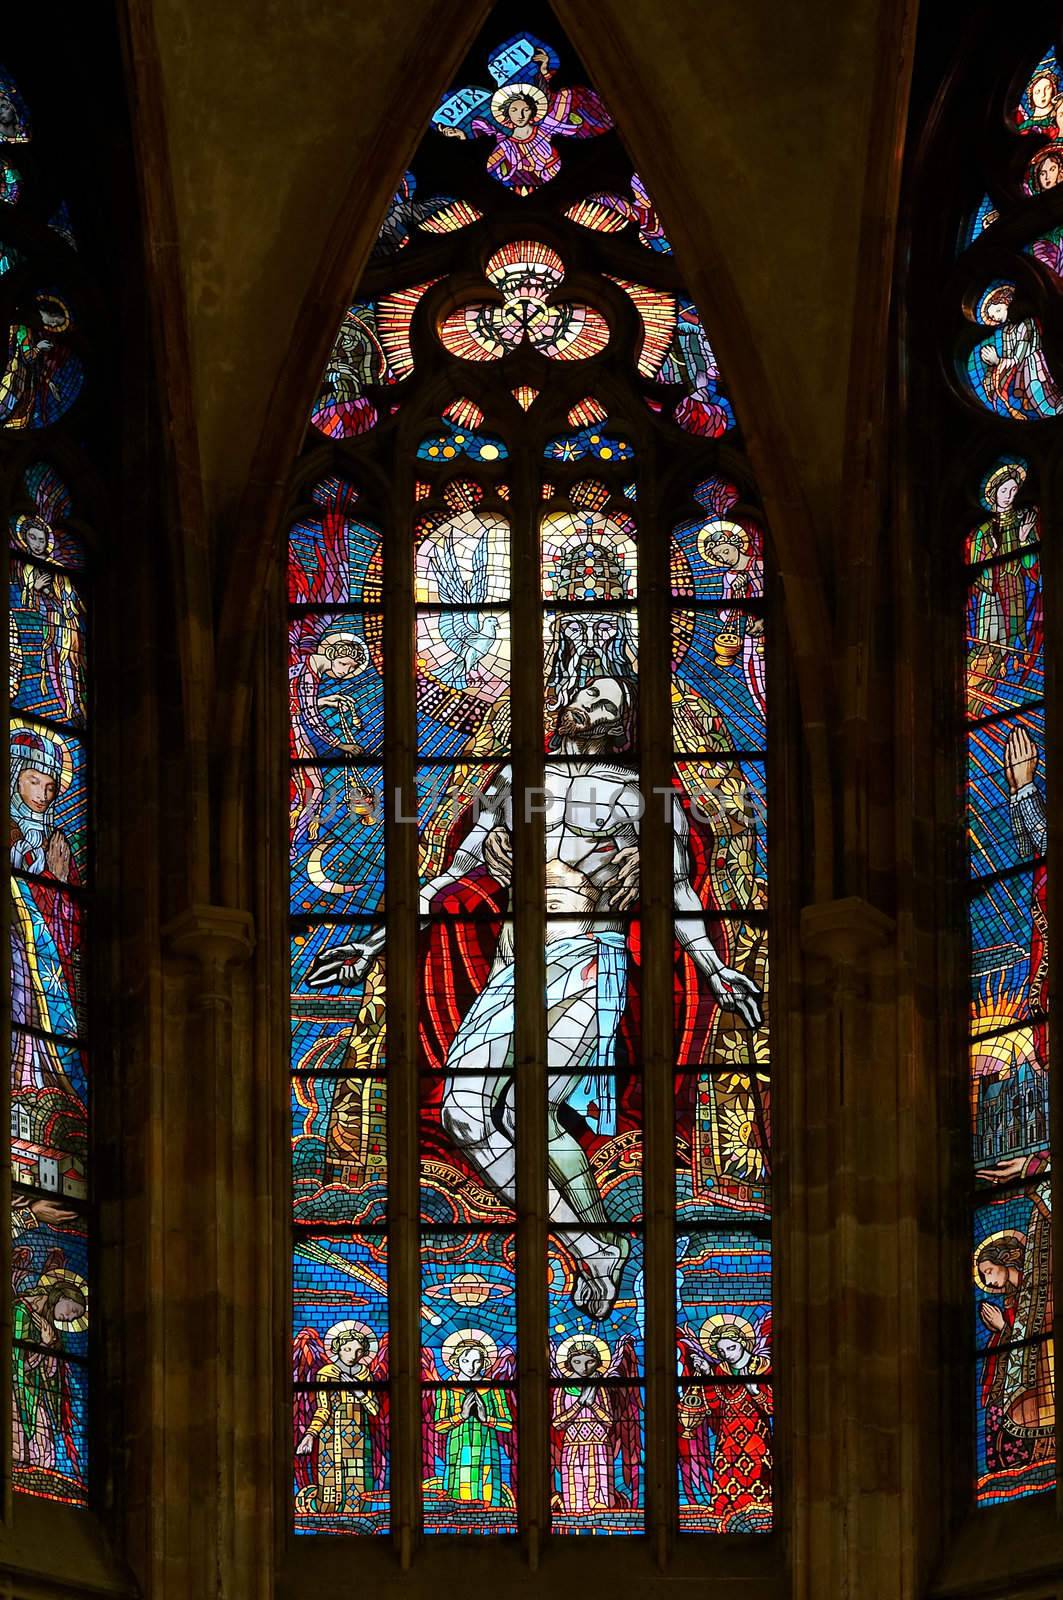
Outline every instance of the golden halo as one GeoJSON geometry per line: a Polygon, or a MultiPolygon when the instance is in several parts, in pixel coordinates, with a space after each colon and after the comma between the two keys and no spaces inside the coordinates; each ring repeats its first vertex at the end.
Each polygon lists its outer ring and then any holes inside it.
{"type": "Polygon", "coordinates": [[[976,1287],[989,1294],[1000,1293],[1000,1291],[991,1289],[983,1282],[977,1263],[978,1258],[987,1246],[998,1241],[1017,1244],[1025,1249],[1026,1235],[1022,1230],[1014,1227],[999,1230],[987,1236],[979,1242],[975,1249],[972,1265],[972,1276],[976,1287]]]}
{"type": "Polygon", "coordinates": [[[729,535],[739,550],[747,554],[749,550],[749,536],[747,530],[739,523],[731,519],[715,518],[705,524],[698,534],[696,542],[698,551],[704,560],[711,563],[712,559],[708,552],[708,546],[718,543],[721,537],[729,535]]]}
{"type": "Polygon", "coordinates": [[[446,1338],[442,1347],[442,1358],[444,1363],[451,1372],[457,1371],[456,1361],[459,1350],[469,1345],[478,1345],[483,1349],[485,1358],[485,1373],[496,1363],[498,1353],[497,1346],[493,1338],[485,1331],[469,1328],[455,1331],[446,1338]]]}
{"type": "Polygon", "coordinates": [[[743,1316],[721,1313],[715,1313],[706,1318],[700,1330],[699,1341],[705,1351],[715,1357],[717,1353],[716,1346],[720,1337],[727,1332],[731,1332],[741,1339],[748,1340],[751,1354],[756,1342],[755,1331],[751,1323],[743,1316]]]}
{"type": "MultiPolygon", "coordinates": [[[[55,730],[49,730],[45,737],[56,747],[60,760],[60,770],[56,783],[56,800],[70,787],[73,775],[73,757],[66,741],[55,730]]],[[[19,718],[13,718],[10,727],[11,735],[23,731],[39,734],[39,729],[19,718]]]]}
{"type": "Polygon", "coordinates": [[[72,780],[73,774],[73,759],[69,747],[61,737],[53,733],[51,736],[54,743],[58,746],[61,759],[61,771],[57,787],[57,797],[65,792],[72,780]]]}
{"type": "Polygon", "coordinates": [[[36,294],[36,302],[39,311],[53,317],[53,321],[48,330],[53,333],[62,333],[70,328],[72,319],[69,308],[64,300],[58,294],[46,291],[36,294]]]}
{"type": "Polygon", "coordinates": [[[345,1319],[331,1326],[324,1335],[323,1342],[330,1355],[334,1353],[332,1348],[333,1342],[341,1335],[356,1335],[367,1341],[368,1345],[364,1358],[366,1362],[371,1361],[378,1349],[379,1342],[373,1330],[364,1322],[356,1319],[345,1319]]]}
{"type": "Polygon", "coordinates": [[[564,1371],[569,1354],[574,1346],[593,1346],[600,1356],[602,1370],[607,1371],[611,1363],[612,1357],[608,1344],[601,1338],[594,1335],[580,1333],[569,1336],[562,1341],[556,1352],[556,1363],[559,1371],[564,1371]]]}
{"type": "Polygon", "coordinates": [[[992,495],[1001,483],[1014,478],[1020,488],[1027,478],[1027,468],[1025,464],[1017,460],[1002,461],[985,479],[982,488],[983,502],[988,509],[992,509],[992,495]]]}
{"type": "Polygon", "coordinates": [[[85,1278],[74,1270],[64,1267],[42,1273],[36,1285],[36,1289],[47,1289],[57,1285],[72,1290],[82,1299],[85,1308],[83,1312],[71,1319],[61,1319],[53,1315],[55,1326],[61,1330],[73,1332],[84,1332],[88,1326],[88,1309],[89,1293],[85,1278]]]}

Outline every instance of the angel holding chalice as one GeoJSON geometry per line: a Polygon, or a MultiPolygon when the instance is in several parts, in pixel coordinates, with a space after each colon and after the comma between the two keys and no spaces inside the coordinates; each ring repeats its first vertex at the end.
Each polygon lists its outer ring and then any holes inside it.
{"type": "MultiPolygon", "coordinates": [[[[698,534],[697,549],[706,563],[722,571],[721,587],[724,600],[743,602],[763,597],[763,540],[758,528],[718,515],[707,522],[698,534]]],[[[763,718],[766,710],[766,697],[763,619],[740,606],[720,613],[720,630],[712,643],[717,667],[728,668],[741,658],[743,672],[753,703],[763,718]]]]}

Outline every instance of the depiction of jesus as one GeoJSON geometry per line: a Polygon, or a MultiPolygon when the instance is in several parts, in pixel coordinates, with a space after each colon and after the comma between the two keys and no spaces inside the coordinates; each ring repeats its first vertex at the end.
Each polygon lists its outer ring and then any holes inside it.
{"type": "MultiPolygon", "coordinates": [[[[597,1320],[611,1315],[629,1245],[612,1227],[583,1145],[567,1126],[566,1110],[590,1087],[598,1103],[601,1132],[609,1128],[616,1043],[627,992],[628,952],[624,913],[638,896],[638,824],[643,804],[634,773],[613,758],[630,719],[630,688],[613,677],[589,681],[559,709],[554,745],[558,760],[547,758],[544,776],[547,936],[546,979],[550,1217],[563,1228],[576,1266],[573,1302],[597,1320]]],[[[447,1082],[441,1109],[442,1128],[465,1160],[509,1204],[515,1201],[515,1135],[513,1097],[515,1002],[513,941],[510,926],[503,924],[489,975],[456,1029],[445,1060],[447,1082]]],[[[752,979],[723,965],[710,937],[702,905],[691,883],[687,815],[676,799],[671,804],[676,935],[720,1006],[741,1016],[750,1029],[760,1025],[759,989],[752,979]]],[[[514,794],[511,769],[503,766],[481,802],[480,812],[446,869],[422,889],[421,910],[426,916],[438,894],[486,870],[497,883],[511,883],[514,794]]],[[[310,981],[315,984],[356,981],[383,946],[383,933],[322,952],[310,981]]]]}

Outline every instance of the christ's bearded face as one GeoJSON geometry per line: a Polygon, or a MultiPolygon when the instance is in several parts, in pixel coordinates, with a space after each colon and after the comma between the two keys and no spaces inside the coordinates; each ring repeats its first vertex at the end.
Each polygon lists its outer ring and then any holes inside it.
{"type": "Polygon", "coordinates": [[[611,678],[598,678],[585,685],[558,713],[557,732],[559,738],[578,741],[596,741],[603,738],[621,736],[624,731],[625,693],[618,680],[611,678]]]}

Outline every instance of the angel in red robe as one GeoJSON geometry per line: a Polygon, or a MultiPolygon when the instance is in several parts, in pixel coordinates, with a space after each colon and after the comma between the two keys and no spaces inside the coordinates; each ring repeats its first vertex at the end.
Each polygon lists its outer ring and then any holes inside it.
{"type": "Polygon", "coordinates": [[[707,1319],[696,1341],[683,1332],[678,1339],[683,1370],[706,1380],[683,1389],[680,1399],[680,1464],[687,1496],[695,1503],[710,1506],[716,1532],[755,1532],[771,1526],[773,1462],[771,1429],[773,1410],[771,1384],[757,1380],[770,1371],[770,1318],[764,1318],[756,1329],[745,1317],[718,1312],[707,1319]]]}

